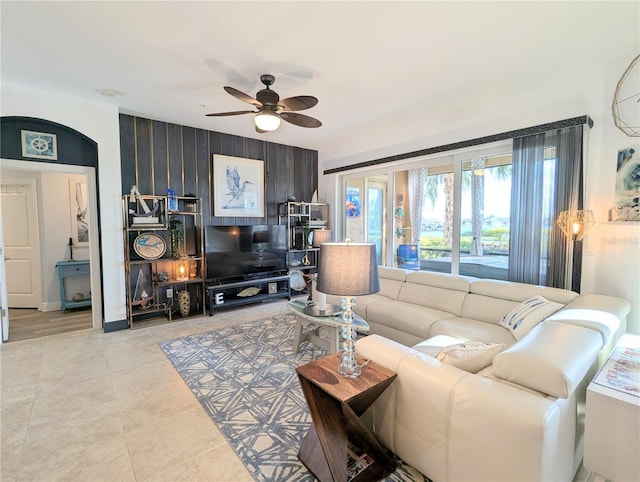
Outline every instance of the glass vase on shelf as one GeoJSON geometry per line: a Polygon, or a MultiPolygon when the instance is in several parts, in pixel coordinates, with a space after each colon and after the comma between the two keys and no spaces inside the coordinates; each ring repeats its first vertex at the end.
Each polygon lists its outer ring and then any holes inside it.
{"type": "Polygon", "coordinates": [[[171,211],[178,211],[178,202],[177,197],[174,190],[170,189],[167,189],[166,192],[167,192],[168,200],[168,210],[171,211]]]}

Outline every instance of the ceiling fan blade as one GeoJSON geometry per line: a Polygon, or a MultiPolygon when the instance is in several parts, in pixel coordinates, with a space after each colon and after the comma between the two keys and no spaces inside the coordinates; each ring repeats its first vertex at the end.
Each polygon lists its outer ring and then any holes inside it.
{"type": "Polygon", "coordinates": [[[285,112],[278,114],[282,119],[288,122],[298,126],[310,128],[316,128],[321,126],[322,124],[320,121],[312,117],[301,114],[285,112]]]}
{"type": "Polygon", "coordinates": [[[236,111],[220,113],[214,113],[206,114],[206,116],[227,116],[240,115],[250,113],[257,113],[257,111],[247,110],[243,111],[236,111]]]}
{"type": "Polygon", "coordinates": [[[231,95],[244,102],[260,107],[264,106],[260,101],[232,87],[224,86],[224,90],[231,95]]]}
{"type": "Polygon", "coordinates": [[[291,97],[286,99],[282,99],[278,102],[277,106],[281,109],[287,111],[298,111],[308,109],[313,107],[318,104],[318,99],[312,96],[308,96],[299,96],[291,97]]]}

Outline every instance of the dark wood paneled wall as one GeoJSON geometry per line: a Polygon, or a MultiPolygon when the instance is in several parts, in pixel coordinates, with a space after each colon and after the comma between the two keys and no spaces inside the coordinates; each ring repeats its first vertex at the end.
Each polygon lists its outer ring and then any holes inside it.
{"type": "Polygon", "coordinates": [[[318,158],[317,151],[184,126],[120,114],[122,194],[129,193],[132,184],[136,184],[140,192],[146,194],[164,195],[167,189],[172,189],[179,195],[193,193],[202,198],[205,224],[222,225],[277,224],[277,203],[285,201],[291,194],[299,201],[310,201],[318,185],[318,158]],[[214,217],[212,201],[214,183],[212,166],[214,154],[219,154],[265,161],[265,218],[226,217],[214,217]]]}

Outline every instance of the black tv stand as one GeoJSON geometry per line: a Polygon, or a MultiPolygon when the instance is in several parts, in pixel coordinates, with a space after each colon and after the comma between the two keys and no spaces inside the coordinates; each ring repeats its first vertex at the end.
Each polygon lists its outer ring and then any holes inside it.
{"type": "Polygon", "coordinates": [[[230,282],[225,282],[221,280],[218,284],[207,284],[206,288],[208,305],[208,310],[209,316],[212,316],[215,310],[236,306],[261,302],[281,298],[291,299],[290,280],[289,274],[273,274],[268,276],[261,276],[250,279],[246,279],[239,281],[228,280],[230,282]],[[244,296],[246,288],[257,288],[260,290],[255,294],[244,296]]]}

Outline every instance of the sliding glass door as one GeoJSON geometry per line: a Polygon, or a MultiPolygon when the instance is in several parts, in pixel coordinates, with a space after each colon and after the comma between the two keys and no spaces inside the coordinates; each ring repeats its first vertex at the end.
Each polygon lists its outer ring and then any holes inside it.
{"type": "Polygon", "coordinates": [[[508,274],[511,176],[511,142],[487,148],[424,159],[407,164],[404,168],[398,166],[390,167],[386,174],[346,177],[343,183],[346,201],[343,232],[353,241],[368,241],[376,244],[380,265],[467,275],[483,278],[506,279],[508,274]]]}
{"type": "Polygon", "coordinates": [[[463,160],[462,165],[461,188],[460,265],[458,273],[475,277],[507,280],[508,275],[511,183],[511,154],[490,157],[480,157],[463,160]]]}
{"type": "Polygon", "coordinates": [[[352,178],[346,180],[344,185],[345,201],[343,238],[348,239],[352,242],[370,242],[375,244],[378,263],[382,265],[386,264],[387,214],[387,175],[382,175],[352,178]]]}

